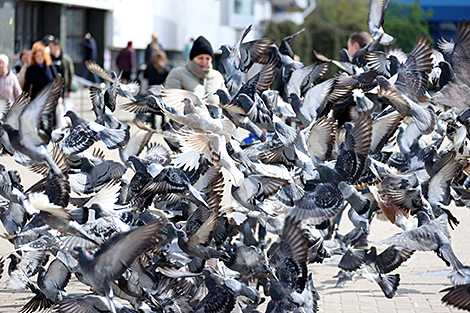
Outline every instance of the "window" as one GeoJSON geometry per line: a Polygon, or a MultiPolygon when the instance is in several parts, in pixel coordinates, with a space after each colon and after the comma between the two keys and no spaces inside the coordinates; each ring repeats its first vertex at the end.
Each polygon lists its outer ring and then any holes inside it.
{"type": "Polygon", "coordinates": [[[235,14],[248,15],[253,15],[253,0],[234,0],[234,12],[235,14]]]}

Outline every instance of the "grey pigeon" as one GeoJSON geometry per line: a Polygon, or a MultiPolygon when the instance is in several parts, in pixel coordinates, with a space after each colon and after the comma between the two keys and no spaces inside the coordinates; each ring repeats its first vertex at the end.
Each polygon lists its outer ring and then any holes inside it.
{"type": "Polygon", "coordinates": [[[434,220],[430,219],[429,215],[422,211],[419,211],[417,215],[419,223],[418,227],[395,235],[379,242],[381,244],[395,245],[413,250],[426,251],[435,251],[438,255],[448,266],[452,266],[455,270],[463,267],[463,265],[454,253],[451,245],[449,232],[447,226],[447,215],[443,214],[434,220]]]}
{"type": "MultiPolygon", "coordinates": [[[[59,313],[67,313],[71,312],[84,313],[93,313],[110,312],[109,305],[106,298],[98,295],[93,294],[89,294],[76,297],[72,297],[64,300],[54,305],[53,309],[59,313]]],[[[115,307],[115,312],[120,313],[136,313],[139,312],[128,308],[124,306],[120,303],[112,300],[115,307]]]]}
{"type": "Polygon", "coordinates": [[[226,252],[219,251],[209,247],[214,232],[217,225],[217,212],[212,212],[209,216],[203,223],[195,233],[191,234],[188,238],[184,232],[180,230],[177,232],[178,238],[178,244],[181,249],[186,253],[191,256],[200,258],[206,260],[213,258],[220,258],[226,261],[228,260],[228,256],[226,252]]]}
{"type": "Polygon", "coordinates": [[[36,162],[44,162],[53,169],[56,174],[65,179],[64,175],[54,162],[48,152],[46,146],[49,142],[51,138],[51,134],[53,127],[53,118],[57,104],[58,99],[62,91],[64,82],[63,77],[59,76],[45,87],[41,91],[35,99],[29,103],[25,105],[18,117],[18,121],[13,124],[3,124],[3,128],[8,134],[10,143],[14,149],[26,155],[36,162]]]}
{"type": "Polygon", "coordinates": [[[451,107],[455,107],[459,109],[466,109],[469,107],[470,103],[466,96],[470,88],[470,64],[469,60],[470,34],[470,20],[464,19],[458,21],[456,37],[454,42],[449,42],[443,39],[438,40],[438,47],[449,56],[453,71],[455,75],[455,80],[447,84],[439,91],[434,94],[432,98],[433,100],[442,105],[446,105],[451,107]]]}
{"type": "Polygon", "coordinates": [[[86,232],[82,229],[80,224],[73,220],[72,218],[64,208],[50,203],[48,197],[45,195],[37,193],[33,193],[28,197],[32,204],[36,209],[40,211],[40,215],[44,222],[52,228],[54,228],[68,234],[81,237],[90,241],[97,244],[94,240],[89,237],[86,232]]]}
{"type": "Polygon", "coordinates": [[[368,25],[370,34],[374,40],[380,38],[380,44],[387,46],[393,44],[396,40],[395,38],[385,33],[383,29],[384,20],[386,11],[390,0],[371,0],[369,4],[368,25]]]}
{"type": "Polygon", "coordinates": [[[155,245],[157,236],[163,225],[162,220],[159,219],[147,224],[127,233],[116,235],[104,245],[92,256],[85,250],[80,247],[75,248],[79,255],[79,262],[84,278],[93,288],[97,293],[106,297],[108,308],[113,312],[117,312],[112,298],[112,294],[110,284],[113,280],[118,279],[123,273],[141,253],[155,245]]]}
{"type": "Polygon", "coordinates": [[[240,39],[232,48],[225,45],[220,46],[220,50],[222,50],[221,59],[222,63],[227,74],[225,84],[229,90],[236,94],[242,86],[242,73],[246,73],[251,68],[254,63],[259,63],[266,64],[265,58],[261,58],[270,45],[274,43],[275,38],[265,38],[254,40],[249,42],[243,43],[244,39],[252,29],[252,25],[250,24],[243,33],[240,39]]]}
{"type": "Polygon", "coordinates": [[[17,188],[12,181],[11,178],[4,165],[0,164],[0,195],[4,198],[11,202],[16,203],[21,205],[26,212],[31,215],[38,212],[37,211],[26,198],[22,191],[17,188]]]}
{"type": "Polygon", "coordinates": [[[20,312],[26,313],[27,312],[33,312],[38,308],[47,309],[47,303],[50,303],[49,308],[52,304],[57,303],[68,297],[68,295],[64,290],[70,280],[71,274],[65,266],[59,259],[54,259],[50,264],[46,272],[43,268],[40,268],[38,279],[38,284],[39,289],[37,295],[24,305],[20,312]]]}
{"type": "Polygon", "coordinates": [[[378,255],[377,256],[376,246],[371,248],[365,258],[365,265],[362,270],[362,274],[368,279],[377,283],[381,288],[385,296],[390,299],[394,297],[399,284],[400,278],[400,274],[387,274],[395,269],[412,255],[414,251],[403,248],[397,248],[393,246],[387,249],[378,255]]]}
{"type": "MultiPolygon", "coordinates": [[[[86,66],[89,71],[112,84],[108,89],[115,89],[111,93],[110,97],[115,96],[114,92],[132,101],[136,101],[135,100],[134,96],[138,94],[140,89],[138,83],[121,84],[120,77],[116,77],[115,73],[112,71],[111,75],[106,71],[99,65],[91,60],[88,60],[84,62],[86,66]]],[[[115,109],[115,103],[108,101],[107,104],[113,113],[115,109]]]]}
{"type": "Polygon", "coordinates": [[[116,93],[107,95],[107,91],[103,94],[101,89],[90,85],[90,92],[93,108],[96,118],[97,123],[109,128],[114,129],[128,129],[129,125],[123,123],[114,118],[113,113],[115,107],[116,97],[116,93]],[[111,101],[113,103],[107,103],[111,101]]]}

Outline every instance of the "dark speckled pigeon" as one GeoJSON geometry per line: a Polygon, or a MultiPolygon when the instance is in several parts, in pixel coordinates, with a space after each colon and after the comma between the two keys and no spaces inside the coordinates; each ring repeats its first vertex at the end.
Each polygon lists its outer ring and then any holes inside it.
{"type": "Polygon", "coordinates": [[[72,111],[67,111],[66,114],[71,120],[72,124],[72,129],[70,134],[60,142],[60,145],[67,155],[79,153],[84,151],[92,145],[100,138],[109,149],[124,148],[129,140],[129,129],[111,129],[92,121],[85,120],[72,111]]]}
{"type": "Polygon", "coordinates": [[[337,160],[334,168],[324,165],[319,165],[317,169],[320,175],[320,180],[312,192],[308,193],[303,199],[289,214],[301,220],[309,217],[317,225],[339,213],[343,205],[343,201],[345,198],[359,214],[365,213],[369,208],[370,201],[363,196],[352,186],[360,177],[365,166],[365,162],[370,149],[371,141],[372,122],[370,117],[363,116],[356,123],[354,129],[351,124],[346,125],[347,129],[347,134],[344,142],[341,144],[337,160]]]}

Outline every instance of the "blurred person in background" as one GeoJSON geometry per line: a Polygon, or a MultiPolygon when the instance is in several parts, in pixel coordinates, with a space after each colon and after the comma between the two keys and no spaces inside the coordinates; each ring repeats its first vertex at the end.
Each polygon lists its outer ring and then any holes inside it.
{"type": "Polygon", "coordinates": [[[64,116],[65,112],[70,110],[74,110],[72,95],[73,83],[74,69],[74,65],[73,61],[70,56],[65,53],[61,50],[60,39],[51,35],[48,39],[48,44],[50,51],[52,62],[56,68],[57,72],[63,76],[64,80],[64,89],[62,97],[59,101],[56,110],[56,119],[58,127],[66,127],[68,119],[64,116]]]}
{"type": "Polygon", "coordinates": [[[166,53],[161,49],[157,48],[155,53],[152,59],[152,61],[147,68],[144,77],[148,79],[149,86],[156,85],[162,85],[167,77],[170,71],[170,67],[166,64],[167,60],[166,53]]]}
{"type": "Polygon", "coordinates": [[[190,38],[190,39],[189,43],[187,43],[182,53],[182,58],[183,64],[186,63],[189,58],[190,52],[194,43],[194,38],[190,38]]]}
{"type": "Polygon", "coordinates": [[[133,42],[129,41],[126,48],[121,50],[116,60],[116,65],[118,70],[122,72],[121,78],[123,83],[130,83],[131,74],[135,72],[135,65],[136,53],[132,46],[133,42]]]}
{"type": "Polygon", "coordinates": [[[17,78],[15,74],[8,68],[9,60],[8,56],[4,54],[0,54],[0,96],[3,96],[9,99],[10,105],[11,106],[19,95],[20,95],[22,91],[17,78]]]}
{"type": "Polygon", "coordinates": [[[31,100],[35,98],[38,93],[58,75],[56,68],[52,64],[52,60],[50,54],[46,52],[46,48],[41,41],[39,41],[33,44],[29,65],[26,71],[25,76],[25,81],[23,89],[24,91],[29,93],[31,100]]]}
{"type": "Polygon", "coordinates": [[[220,100],[218,96],[213,94],[219,89],[227,90],[224,83],[224,78],[220,72],[212,68],[212,62],[214,55],[211,44],[203,36],[199,36],[195,41],[191,50],[189,60],[185,65],[172,69],[169,74],[165,82],[165,88],[171,88],[182,89],[194,92],[202,99],[207,96],[206,102],[213,104],[218,104],[220,100]]]}
{"type": "Polygon", "coordinates": [[[157,50],[157,48],[158,48],[163,51],[164,51],[163,47],[159,41],[158,40],[159,38],[157,33],[153,33],[151,36],[151,41],[148,45],[145,51],[145,63],[147,66],[151,64],[153,60],[153,56],[157,50]]]}
{"type": "Polygon", "coordinates": [[[64,80],[64,97],[71,97],[73,78],[74,72],[75,70],[73,61],[70,56],[64,53],[61,49],[60,41],[58,37],[50,36],[49,46],[52,62],[52,63],[56,68],[57,72],[63,76],[64,80]]]}
{"type": "Polygon", "coordinates": [[[23,66],[27,64],[29,56],[30,51],[26,49],[23,49],[20,54],[18,59],[15,65],[12,69],[13,73],[18,77],[21,70],[23,66]]]}
{"type": "Polygon", "coordinates": [[[21,53],[16,65],[15,68],[18,69],[18,62],[22,64],[18,72],[17,73],[18,80],[21,88],[23,89],[25,81],[25,76],[27,68],[28,68],[31,57],[31,50],[24,49],[21,53]]]}
{"type": "MultiPolygon", "coordinates": [[[[156,85],[162,85],[164,82],[170,71],[170,67],[166,64],[167,58],[166,54],[161,48],[157,47],[151,63],[147,67],[144,76],[148,81],[149,86],[156,85]]],[[[150,114],[150,123],[152,128],[156,129],[155,114],[150,114]]]]}
{"type": "Polygon", "coordinates": [[[372,42],[373,40],[371,36],[368,32],[364,31],[359,31],[354,33],[348,38],[347,47],[347,49],[349,57],[351,58],[361,49],[372,42]]]}
{"type": "MultiPolygon", "coordinates": [[[[87,32],[84,37],[82,43],[84,47],[84,61],[88,61],[97,62],[97,45],[96,41],[92,36],[90,32],[87,32]]],[[[98,76],[91,73],[85,65],[85,70],[84,75],[85,79],[89,80],[93,79],[94,82],[98,84],[100,83],[98,76]]]]}

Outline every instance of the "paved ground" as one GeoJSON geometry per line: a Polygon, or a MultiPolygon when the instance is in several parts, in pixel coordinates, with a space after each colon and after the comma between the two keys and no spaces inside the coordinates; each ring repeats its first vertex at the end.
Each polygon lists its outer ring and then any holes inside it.
{"type": "MultiPolygon", "coordinates": [[[[392,300],[385,298],[379,286],[363,278],[347,282],[343,288],[335,288],[336,280],[338,258],[333,258],[322,264],[309,265],[309,269],[313,274],[316,287],[321,297],[319,304],[320,312],[459,312],[459,310],[445,306],[440,300],[443,295],[439,291],[451,285],[446,276],[450,269],[432,252],[416,252],[408,262],[395,271],[401,275],[401,281],[396,295],[392,300]]],[[[455,230],[451,232],[454,251],[461,261],[465,264],[470,264],[470,229],[467,225],[470,221],[470,210],[465,208],[453,208],[453,213],[461,222],[460,226],[455,230]]],[[[14,292],[5,289],[5,282],[8,276],[4,274],[0,281],[0,313],[9,312],[16,312],[34,295],[28,291],[14,292]]],[[[397,227],[388,222],[375,219],[372,224],[369,238],[371,242],[386,238],[400,231],[397,227]]],[[[26,189],[41,177],[17,165],[8,157],[2,157],[0,163],[9,168],[17,168],[21,174],[26,189]]],[[[86,293],[89,289],[78,282],[73,278],[66,290],[72,293],[86,293]]],[[[84,105],[81,109],[79,95],[75,95],[76,111],[88,118],[92,118],[92,113],[84,105]]],[[[7,241],[0,238],[0,253],[4,255],[12,251],[12,245],[7,241]]],[[[345,233],[352,228],[347,218],[342,221],[340,229],[341,233],[345,233]]],[[[118,159],[117,151],[106,151],[107,157],[118,159]]],[[[130,120],[132,115],[124,113],[119,113],[122,119],[130,120]]],[[[0,233],[4,232],[3,226],[0,226],[0,233]]],[[[85,90],[84,99],[88,95],[85,90]]],[[[129,171],[126,176],[131,175],[129,171]]]]}

